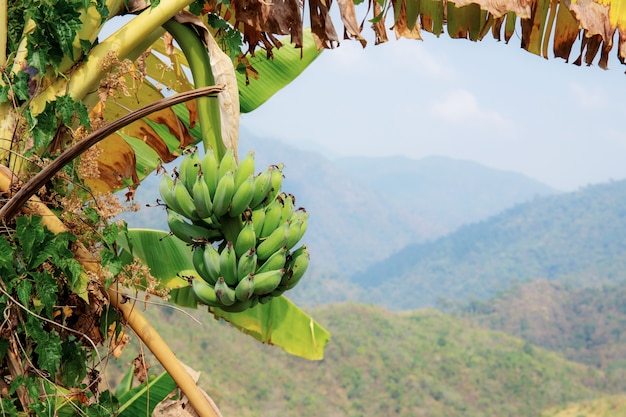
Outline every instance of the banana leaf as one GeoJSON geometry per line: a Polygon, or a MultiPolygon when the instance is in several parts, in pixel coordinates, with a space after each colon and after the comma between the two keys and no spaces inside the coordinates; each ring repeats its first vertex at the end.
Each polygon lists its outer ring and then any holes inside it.
{"type": "MultiPolygon", "coordinates": [[[[148,416],[152,415],[154,408],[177,388],[177,385],[168,373],[165,372],[157,376],[151,375],[147,381],[136,387],[125,391],[118,396],[120,407],[117,411],[119,417],[131,417],[144,415],[148,416]]],[[[132,377],[133,370],[132,367],[129,371],[132,377]]]]}
{"type": "MultiPolygon", "coordinates": [[[[324,348],[330,338],[329,332],[284,296],[280,296],[263,305],[259,304],[255,307],[239,313],[228,313],[217,308],[207,310],[216,317],[224,319],[243,332],[262,342],[278,346],[289,353],[310,360],[323,360],[324,348]]],[[[186,307],[198,308],[198,306],[186,276],[198,276],[193,266],[191,248],[185,243],[163,231],[144,229],[129,229],[127,234],[121,237],[118,241],[124,252],[125,259],[138,258],[151,269],[151,274],[158,280],[161,287],[170,289],[170,302],[186,307]]]]}

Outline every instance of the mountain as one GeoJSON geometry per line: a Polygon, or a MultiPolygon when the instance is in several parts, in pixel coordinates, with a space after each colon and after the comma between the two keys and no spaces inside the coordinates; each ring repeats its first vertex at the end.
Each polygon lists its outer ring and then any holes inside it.
{"type": "MultiPolygon", "coordinates": [[[[502,189],[521,190],[514,193],[517,199],[528,199],[537,194],[551,191],[537,183],[534,187],[524,185],[528,180],[521,176],[485,168],[475,164],[435,158],[427,165],[437,172],[436,177],[442,176],[467,178],[474,177],[473,195],[467,195],[468,184],[448,182],[448,187],[442,195],[465,195],[466,206],[450,205],[448,200],[443,200],[441,206],[432,210],[449,214],[438,216],[421,212],[423,206],[414,203],[431,199],[431,206],[436,206],[433,192],[409,198],[405,195],[389,196],[385,183],[365,183],[358,177],[369,169],[364,165],[350,174],[343,165],[315,152],[301,150],[284,144],[279,141],[255,136],[242,129],[239,147],[241,154],[253,148],[258,171],[272,164],[284,163],[284,190],[297,196],[297,205],[307,208],[310,218],[304,241],[309,247],[312,256],[310,276],[331,286],[330,282],[365,269],[374,263],[383,260],[402,248],[412,243],[425,241],[442,235],[449,230],[450,221],[446,216],[458,218],[470,207],[481,206],[482,214],[494,214],[502,207],[513,203],[502,189]],[[500,180],[488,181],[490,172],[500,180]],[[442,174],[455,165],[454,172],[442,174]],[[493,187],[494,183],[503,184],[502,188],[493,187]],[[494,205],[490,212],[486,203],[494,205]],[[480,177],[469,172],[481,172],[480,177]]],[[[162,207],[144,207],[155,202],[158,196],[158,176],[152,174],[138,188],[135,198],[142,208],[139,212],[124,214],[131,227],[145,227],[167,230],[166,217],[162,207]]],[[[422,177],[411,177],[411,172],[400,172],[394,183],[409,187],[422,177]]],[[[325,294],[320,296],[320,302],[346,300],[343,289],[332,292],[339,295],[325,294]]],[[[386,158],[371,160],[369,171],[378,171],[379,165],[386,166],[390,163],[386,158]]],[[[418,161],[404,160],[403,164],[408,170],[413,163],[425,167],[418,161]]]]}
{"type": "Polygon", "coordinates": [[[626,347],[623,342],[626,337],[626,285],[606,285],[596,288],[575,288],[556,282],[539,279],[525,284],[519,285],[488,300],[463,303],[456,313],[481,327],[504,332],[533,344],[556,352],[571,360],[610,371],[626,373],[626,365],[623,360],[626,355],[626,347]]]}
{"type": "Polygon", "coordinates": [[[509,288],[512,281],[522,281],[540,278],[589,286],[623,281],[626,277],[626,208],[623,203],[626,199],[626,180],[587,187],[568,194],[549,196],[519,205],[487,220],[462,227],[455,232],[431,242],[410,245],[387,259],[350,278],[354,283],[367,289],[366,301],[386,306],[392,309],[411,309],[426,306],[434,306],[438,300],[452,299],[487,298],[499,291],[509,288]]]}
{"type": "Polygon", "coordinates": [[[385,193],[392,200],[401,200],[412,211],[429,220],[444,225],[450,232],[462,225],[482,220],[505,209],[539,196],[555,194],[555,190],[540,182],[515,172],[493,169],[471,161],[461,160],[440,156],[433,156],[415,160],[400,156],[374,158],[358,157],[341,158],[333,161],[348,174],[364,184],[385,193]]]}
{"type": "MultiPolygon", "coordinates": [[[[201,310],[193,314],[203,322],[200,326],[178,312],[150,307],[146,313],[182,361],[203,373],[199,383],[214,399],[225,416],[256,417],[382,416],[397,417],[491,416],[508,417],[535,417],[548,408],[624,392],[626,385],[623,379],[613,378],[598,370],[566,360],[559,356],[502,333],[479,328],[468,321],[432,310],[396,313],[377,307],[353,303],[326,305],[309,312],[333,334],[322,361],[311,362],[291,356],[274,346],[262,345],[228,325],[214,320],[201,310]]],[[[122,363],[109,362],[109,367],[130,363],[140,350],[135,345],[127,347],[122,363]]]]}

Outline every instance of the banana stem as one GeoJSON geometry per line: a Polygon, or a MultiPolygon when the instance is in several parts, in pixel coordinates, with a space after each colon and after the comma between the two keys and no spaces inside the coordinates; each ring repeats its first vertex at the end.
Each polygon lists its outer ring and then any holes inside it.
{"type": "MultiPolygon", "coordinates": [[[[187,398],[200,417],[220,417],[213,407],[203,394],[177,357],[150,323],[140,311],[134,308],[132,303],[127,303],[128,298],[114,288],[109,288],[107,292],[112,306],[121,312],[126,322],[154,355],[170,375],[187,398]]],[[[62,221],[51,212],[48,207],[35,196],[32,196],[29,201],[28,208],[31,213],[41,216],[43,225],[53,232],[57,234],[68,230],[62,221]]],[[[86,271],[100,274],[100,262],[85,248],[79,244],[75,247],[75,256],[86,271]]],[[[7,192],[11,189],[12,173],[7,167],[0,165],[0,192],[7,192]]]]}

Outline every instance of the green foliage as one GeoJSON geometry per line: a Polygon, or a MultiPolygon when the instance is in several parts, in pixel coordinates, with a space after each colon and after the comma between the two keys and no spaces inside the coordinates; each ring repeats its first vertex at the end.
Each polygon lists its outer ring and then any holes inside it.
{"type": "MultiPolygon", "coordinates": [[[[0,300],[0,310],[9,313],[12,320],[6,321],[0,334],[0,353],[3,369],[11,368],[6,362],[8,349],[22,361],[29,364],[27,371],[20,375],[13,375],[11,399],[3,399],[4,411],[11,415],[12,410],[21,410],[21,405],[17,398],[17,387],[24,385],[32,398],[40,398],[42,386],[53,395],[45,402],[35,401],[29,405],[29,412],[38,415],[51,415],[58,406],[56,397],[71,388],[76,388],[91,396],[86,384],[89,362],[93,346],[87,336],[90,330],[82,320],[81,315],[90,315],[96,326],[99,318],[84,301],[68,289],[77,289],[83,271],[70,248],[77,238],[69,233],[54,234],[42,225],[40,216],[21,216],[16,219],[15,232],[11,235],[0,235],[0,274],[2,281],[0,300]],[[65,310],[64,306],[75,306],[75,310],[65,310]]],[[[87,405],[73,404],[74,407],[87,409],[87,405]]]]}
{"type": "MultiPolygon", "coordinates": [[[[334,304],[310,311],[333,335],[322,362],[310,362],[288,355],[272,346],[261,346],[223,323],[212,321],[198,324],[171,309],[147,310],[148,315],[185,363],[203,364],[195,369],[203,372],[199,383],[216,401],[223,414],[244,417],[273,415],[307,417],[326,415],[349,416],[394,416],[536,417],[544,408],[623,391],[626,387],[623,381],[582,365],[570,362],[555,354],[499,332],[487,331],[458,318],[429,310],[406,313],[393,313],[377,307],[354,304],[334,304]]],[[[125,358],[132,358],[137,352],[135,347],[127,349],[125,358]]]]}

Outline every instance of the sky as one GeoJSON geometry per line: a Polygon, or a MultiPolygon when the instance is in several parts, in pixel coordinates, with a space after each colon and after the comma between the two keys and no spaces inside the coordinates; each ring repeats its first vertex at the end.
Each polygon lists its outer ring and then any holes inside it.
{"type": "Polygon", "coordinates": [[[364,50],[357,41],[342,41],[338,48],[323,52],[301,76],[253,112],[242,115],[240,128],[303,149],[314,150],[330,157],[345,156],[381,156],[402,155],[415,159],[436,155],[474,161],[489,167],[519,172],[563,191],[572,191],[587,185],[626,178],[626,81],[625,66],[618,62],[614,48],[606,71],[596,66],[579,68],[560,59],[545,60],[521,49],[519,38],[513,37],[508,45],[489,38],[477,43],[424,34],[424,41],[396,40],[390,32],[390,42],[380,45],[369,44],[364,50]]]}

